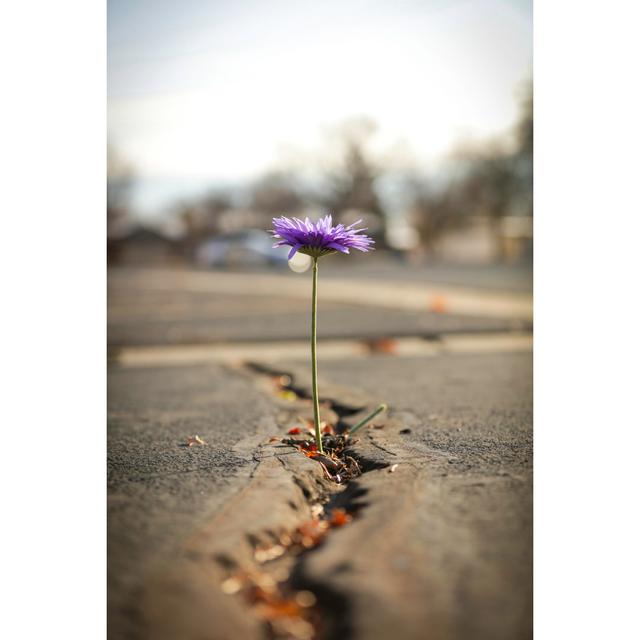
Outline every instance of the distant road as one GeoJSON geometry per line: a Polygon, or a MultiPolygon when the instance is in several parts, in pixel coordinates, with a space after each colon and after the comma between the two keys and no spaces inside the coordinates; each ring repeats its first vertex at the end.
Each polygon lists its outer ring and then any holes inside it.
{"type": "MultiPolygon", "coordinates": [[[[474,265],[446,264],[437,264],[418,266],[410,266],[403,262],[386,259],[365,261],[368,256],[362,257],[358,256],[349,266],[349,277],[361,279],[416,281],[431,285],[447,285],[489,291],[500,291],[516,293],[531,293],[533,289],[533,270],[531,265],[523,264],[508,265],[504,264],[474,265]]],[[[342,272],[342,268],[334,262],[325,264],[324,272],[330,274],[342,272]]]]}
{"type": "MultiPolygon", "coordinates": [[[[118,268],[109,270],[109,344],[114,346],[185,344],[203,344],[220,342],[303,340],[308,336],[310,287],[309,275],[284,272],[223,272],[157,269],[118,268]]],[[[532,308],[531,293],[436,284],[418,278],[413,270],[406,270],[413,276],[402,279],[361,277],[361,273],[326,268],[320,277],[320,339],[375,338],[394,336],[417,336],[430,337],[455,333],[501,332],[531,328],[532,308]]]]}

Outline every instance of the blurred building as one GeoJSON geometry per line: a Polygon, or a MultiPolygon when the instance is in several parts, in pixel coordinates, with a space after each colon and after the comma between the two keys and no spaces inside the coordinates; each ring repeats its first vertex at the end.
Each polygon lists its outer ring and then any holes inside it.
{"type": "Polygon", "coordinates": [[[160,266],[177,266],[185,263],[185,258],[181,242],[164,234],[159,230],[143,226],[137,225],[131,227],[117,235],[109,237],[107,248],[108,261],[111,265],[160,266]]]}

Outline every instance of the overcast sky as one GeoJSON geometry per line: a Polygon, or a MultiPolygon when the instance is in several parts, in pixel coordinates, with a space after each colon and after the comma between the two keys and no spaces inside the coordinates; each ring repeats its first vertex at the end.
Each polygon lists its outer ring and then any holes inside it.
{"type": "Polygon", "coordinates": [[[243,180],[284,162],[289,151],[317,149],[328,126],[355,115],[369,115],[379,124],[379,144],[405,143],[419,162],[435,162],[460,139],[485,137],[507,130],[517,117],[518,91],[532,72],[532,18],[529,0],[455,0],[375,1],[231,0],[108,0],[109,140],[143,177],[203,177],[215,180],[243,180]]]}

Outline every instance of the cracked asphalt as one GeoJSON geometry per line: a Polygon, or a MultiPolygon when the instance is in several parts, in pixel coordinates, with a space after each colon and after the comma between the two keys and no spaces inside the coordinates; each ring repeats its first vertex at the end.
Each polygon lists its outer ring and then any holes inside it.
{"type": "Polygon", "coordinates": [[[273,433],[273,407],[269,400],[249,379],[219,364],[202,366],[136,370],[111,368],[108,374],[108,578],[109,638],[136,638],[142,622],[137,618],[137,599],[147,576],[174,554],[188,535],[211,517],[246,481],[252,467],[252,451],[242,448],[242,441],[261,433],[273,433]],[[198,434],[208,445],[184,447],[188,437],[198,434]]]}
{"type": "MultiPolygon", "coordinates": [[[[360,521],[314,555],[309,563],[309,572],[352,594],[355,637],[446,640],[514,640],[531,637],[532,441],[532,364],[529,352],[446,354],[426,358],[373,355],[367,359],[320,361],[320,380],[360,391],[376,402],[387,402],[406,427],[387,442],[383,431],[377,435],[379,444],[396,456],[401,466],[392,483],[375,480],[383,476],[368,474],[361,479],[372,505],[360,521]],[[353,570],[327,575],[328,568],[344,565],[345,553],[353,570]],[[391,590],[403,594],[403,605],[393,601],[391,590]]],[[[250,376],[230,366],[210,363],[175,366],[124,368],[113,362],[108,371],[108,583],[109,639],[140,640],[143,626],[137,605],[147,577],[167,564],[192,533],[212,519],[249,482],[255,443],[266,439],[276,431],[277,403],[250,376]],[[198,433],[209,445],[185,447],[186,438],[198,433]]],[[[269,311],[269,303],[222,295],[192,303],[171,294],[150,299],[121,289],[117,291],[110,290],[110,337],[121,335],[114,328],[123,316],[131,329],[126,338],[133,344],[155,344],[153,314],[179,313],[169,324],[188,333],[194,305],[221,319],[245,340],[256,338],[269,317],[278,319],[278,331],[287,332],[287,315],[269,311]],[[239,319],[246,312],[252,318],[243,325],[239,319]]],[[[407,310],[386,315],[385,331],[401,330],[407,320],[407,310]]],[[[369,318],[374,329],[380,312],[360,307],[361,318],[354,320],[349,309],[339,310],[354,321],[352,329],[369,318]]],[[[455,327],[457,319],[444,314],[437,317],[443,327],[455,327]]]]}
{"type": "Polygon", "coordinates": [[[447,355],[430,359],[375,356],[364,362],[328,363],[321,367],[322,375],[339,384],[355,384],[377,401],[388,402],[395,416],[406,425],[394,438],[382,432],[371,432],[391,453],[386,459],[404,469],[405,476],[399,484],[371,483],[367,475],[359,481],[374,506],[353,529],[353,539],[319,552],[310,565],[312,574],[345,593],[354,594],[354,623],[359,637],[377,640],[388,638],[446,640],[514,640],[532,638],[533,526],[532,358],[530,353],[447,355]],[[330,569],[348,556],[352,571],[333,576],[330,569]],[[395,590],[378,587],[387,580],[396,581],[395,590]],[[393,595],[402,592],[401,607],[393,595]]]}

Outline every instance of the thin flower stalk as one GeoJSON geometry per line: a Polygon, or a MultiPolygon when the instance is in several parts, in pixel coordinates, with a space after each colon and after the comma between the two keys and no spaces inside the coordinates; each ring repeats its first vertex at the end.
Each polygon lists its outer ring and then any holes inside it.
{"type": "Polygon", "coordinates": [[[320,454],[324,453],[322,442],[322,436],[320,428],[320,418],[318,388],[317,371],[317,291],[318,269],[318,258],[314,256],[313,261],[312,309],[311,316],[311,353],[312,375],[312,397],[314,416],[314,425],[316,444],[320,454]]]}
{"type": "Polygon", "coordinates": [[[312,399],[313,403],[315,440],[318,452],[323,453],[320,417],[317,372],[317,301],[318,279],[318,258],[338,252],[348,254],[351,248],[364,252],[373,249],[374,240],[363,234],[364,228],[356,228],[360,220],[346,227],[342,224],[333,225],[331,214],[313,223],[307,218],[303,221],[296,218],[279,217],[273,219],[273,238],[278,241],[273,247],[290,246],[289,260],[298,252],[311,256],[313,263],[311,330],[312,399]]]}

